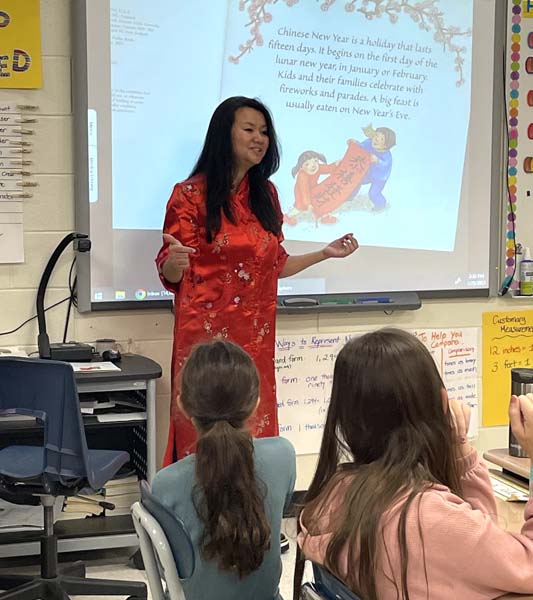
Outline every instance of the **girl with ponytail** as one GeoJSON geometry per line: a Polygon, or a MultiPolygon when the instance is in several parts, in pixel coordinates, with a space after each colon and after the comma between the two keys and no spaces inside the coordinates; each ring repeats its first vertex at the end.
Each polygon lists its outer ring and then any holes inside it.
{"type": "Polygon", "coordinates": [[[253,439],[247,425],[258,404],[259,377],[253,362],[247,353],[235,344],[219,339],[195,347],[186,362],[181,374],[181,391],[178,401],[181,410],[191,419],[198,436],[196,452],[160,471],[153,480],[153,492],[166,507],[186,524],[195,547],[196,568],[191,578],[182,583],[187,600],[231,600],[236,599],[275,600],[280,598],[278,588],[281,573],[280,534],[283,511],[292,494],[295,478],[295,454],[291,443],[280,437],[253,439]]]}

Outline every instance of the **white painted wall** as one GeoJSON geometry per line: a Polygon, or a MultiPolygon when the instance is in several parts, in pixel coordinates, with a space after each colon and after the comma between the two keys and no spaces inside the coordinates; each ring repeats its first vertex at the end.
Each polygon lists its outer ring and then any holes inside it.
{"type": "MultiPolygon", "coordinates": [[[[35,313],[36,290],[44,265],[59,240],[74,228],[73,161],[73,139],[70,68],[71,64],[70,0],[41,0],[42,43],[44,80],[44,89],[34,91],[0,90],[0,101],[12,100],[39,105],[38,122],[35,126],[32,178],[40,184],[33,191],[34,197],[25,201],[24,218],[26,261],[20,265],[0,265],[0,332],[12,329],[35,313]]],[[[160,464],[166,442],[170,396],[170,370],[171,338],[173,319],[170,312],[138,310],[80,315],[76,314],[70,329],[69,339],[90,342],[102,337],[116,338],[125,349],[148,356],[162,365],[164,376],[157,383],[157,457],[160,464]]],[[[422,309],[387,316],[379,313],[309,316],[281,316],[278,321],[278,331],[285,334],[368,329],[386,325],[408,328],[481,326],[482,311],[526,309],[521,302],[498,298],[487,300],[472,300],[424,301],[422,309]]],[[[66,251],[54,271],[47,293],[46,305],[68,296],[67,280],[71,257],[66,251]]],[[[33,321],[18,332],[7,336],[0,336],[0,346],[21,345],[34,351],[37,337],[37,322],[33,321]]],[[[481,428],[476,444],[480,450],[507,446],[507,427],[481,428]]],[[[52,341],[60,341],[63,331],[65,309],[64,305],[47,313],[48,330],[52,341]]],[[[316,455],[298,457],[298,489],[304,489],[312,476],[316,455]]]]}

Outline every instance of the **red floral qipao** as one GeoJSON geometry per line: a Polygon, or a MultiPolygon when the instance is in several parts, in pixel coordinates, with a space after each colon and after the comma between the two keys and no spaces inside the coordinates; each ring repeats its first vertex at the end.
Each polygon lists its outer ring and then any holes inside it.
{"type": "MultiPolygon", "coordinates": [[[[179,388],[179,373],[192,346],[200,341],[218,337],[228,339],[242,346],[253,358],[260,376],[260,402],[252,427],[257,438],[278,435],[278,428],[275,386],[274,351],[277,286],[278,278],[288,256],[281,244],[284,238],[265,231],[250,209],[249,200],[248,177],[244,178],[231,200],[235,225],[222,214],[221,229],[212,243],[206,243],[206,184],[203,175],[197,175],[184,182],[176,184],[168,203],[163,231],[172,235],[184,245],[195,249],[195,253],[190,255],[190,267],[186,270],[180,283],[174,285],[162,278],[164,286],[175,294],[175,317],[172,371],[171,412],[168,444],[164,459],[165,466],[193,451],[196,437],[193,425],[178,409],[176,401],[179,388]]],[[[158,267],[167,259],[168,245],[164,244],[155,260],[158,267]]],[[[271,186],[277,211],[281,214],[276,189],[271,186]]]]}

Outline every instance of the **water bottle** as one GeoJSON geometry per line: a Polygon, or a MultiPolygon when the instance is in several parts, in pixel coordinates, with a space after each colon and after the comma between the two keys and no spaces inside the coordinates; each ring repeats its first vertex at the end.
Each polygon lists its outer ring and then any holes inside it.
{"type": "MultiPolygon", "coordinates": [[[[516,396],[533,392],[533,369],[527,368],[515,368],[511,370],[511,393],[516,396]]],[[[509,424],[509,455],[522,458],[528,458],[528,455],[518,442],[513,434],[511,426],[509,424]]]]}

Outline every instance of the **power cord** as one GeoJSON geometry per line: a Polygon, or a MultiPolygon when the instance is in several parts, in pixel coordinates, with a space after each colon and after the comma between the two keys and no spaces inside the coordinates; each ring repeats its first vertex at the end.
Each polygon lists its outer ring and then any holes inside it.
{"type": "MultiPolygon", "coordinates": [[[[73,269],[76,262],[76,255],[74,257],[70,267],[68,280],[69,282],[69,289],[70,295],[67,297],[44,309],[45,312],[69,300],[69,305],[66,319],[63,343],[65,339],[68,327],[71,304],[77,307],[76,278],[75,278],[73,283],[71,283],[73,269]]],[[[4,332],[0,332],[0,336],[8,335],[17,332],[25,325],[37,317],[37,313],[35,315],[27,319],[13,330],[4,332]]]]}
{"type": "MultiPolygon", "coordinates": [[[[8,335],[16,332],[20,330],[24,326],[28,323],[37,318],[37,314],[36,314],[26,320],[18,326],[10,331],[0,332],[0,336],[8,335]]],[[[71,298],[69,296],[59,301],[44,309],[45,312],[62,304],[66,302],[71,298]]]]}
{"type": "Polygon", "coordinates": [[[70,317],[71,309],[73,305],[77,308],[77,274],[72,282],[72,275],[74,267],[76,263],[76,256],[74,256],[69,272],[68,280],[69,292],[70,290],[69,302],[66,315],[63,337],[63,343],[66,343],[67,339],[67,335],[70,317]]]}

